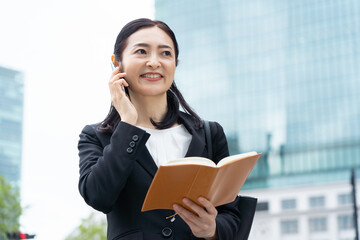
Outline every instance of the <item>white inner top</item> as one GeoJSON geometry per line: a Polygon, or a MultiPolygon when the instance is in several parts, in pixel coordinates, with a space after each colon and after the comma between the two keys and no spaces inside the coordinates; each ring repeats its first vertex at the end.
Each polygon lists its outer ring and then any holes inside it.
{"type": "Polygon", "coordinates": [[[167,163],[171,160],[183,158],[187,152],[192,139],[192,135],[186,129],[183,124],[167,129],[151,129],[138,126],[140,128],[144,130],[150,134],[149,138],[145,145],[150,153],[155,162],[158,167],[167,163]]]}

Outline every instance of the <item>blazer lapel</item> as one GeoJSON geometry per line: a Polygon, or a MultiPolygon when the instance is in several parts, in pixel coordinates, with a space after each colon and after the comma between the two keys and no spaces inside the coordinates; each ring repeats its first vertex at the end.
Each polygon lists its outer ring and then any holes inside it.
{"type": "MultiPolygon", "coordinates": [[[[203,128],[195,129],[194,123],[190,116],[182,112],[180,112],[179,117],[180,123],[184,124],[184,125],[189,132],[192,136],[192,139],[190,143],[189,148],[185,156],[185,157],[196,156],[200,156],[205,157],[207,156],[204,150],[205,150],[205,136],[203,128]]],[[[154,177],[158,169],[158,168],[153,159],[147,148],[145,147],[144,153],[141,157],[137,159],[137,162],[153,177],[154,177]]]]}
{"type": "Polygon", "coordinates": [[[203,128],[195,129],[194,123],[192,119],[191,120],[189,116],[182,112],[180,112],[180,122],[183,123],[186,128],[192,136],[192,139],[190,143],[189,148],[185,156],[185,157],[198,156],[207,157],[204,155],[205,145],[205,136],[203,128]]]}
{"type": "Polygon", "coordinates": [[[153,177],[154,177],[156,172],[158,169],[158,168],[150,153],[147,148],[145,146],[144,153],[141,157],[137,159],[137,162],[153,177]]]}
{"type": "Polygon", "coordinates": [[[196,156],[200,156],[204,157],[203,155],[205,147],[205,145],[204,141],[200,138],[199,134],[193,133],[192,140],[189,146],[189,148],[185,156],[186,157],[196,156]]]}

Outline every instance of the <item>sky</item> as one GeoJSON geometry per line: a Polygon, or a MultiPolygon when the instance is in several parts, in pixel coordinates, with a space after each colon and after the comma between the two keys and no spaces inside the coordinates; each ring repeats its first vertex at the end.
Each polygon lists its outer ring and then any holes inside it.
{"type": "Polygon", "coordinates": [[[98,122],[104,119],[110,107],[110,96],[107,84],[111,72],[110,61],[116,37],[123,25],[132,20],[141,17],[154,18],[154,0],[64,0],[60,1],[48,0],[28,0],[7,1],[0,1],[0,65],[6,67],[24,72],[25,78],[25,91],[24,110],[21,203],[24,208],[24,212],[21,218],[21,231],[37,235],[36,240],[63,239],[79,225],[82,218],[86,217],[93,211],[83,200],[78,191],[78,156],[77,145],[79,133],[85,125],[98,122]]]}

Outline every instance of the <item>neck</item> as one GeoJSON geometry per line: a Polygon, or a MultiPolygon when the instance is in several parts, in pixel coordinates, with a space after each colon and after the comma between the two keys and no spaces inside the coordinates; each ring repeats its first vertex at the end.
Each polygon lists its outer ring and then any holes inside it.
{"type": "Polygon", "coordinates": [[[140,96],[133,93],[130,93],[131,99],[131,101],[136,109],[138,114],[138,117],[136,125],[148,128],[155,128],[152,124],[150,120],[151,119],[156,122],[158,122],[162,121],[165,116],[167,112],[167,98],[166,93],[162,95],[154,96],[140,96]]]}

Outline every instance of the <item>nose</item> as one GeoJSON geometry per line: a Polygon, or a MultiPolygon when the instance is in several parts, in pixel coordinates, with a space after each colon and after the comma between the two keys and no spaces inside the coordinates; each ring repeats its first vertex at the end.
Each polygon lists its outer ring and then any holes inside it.
{"type": "Polygon", "coordinates": [[[148,67],[154,69],[158,69],[156,68],[160,67],[160,63],[158,58],[154,53],[148,60],[146,64],[147,66],[148,67]]]}

